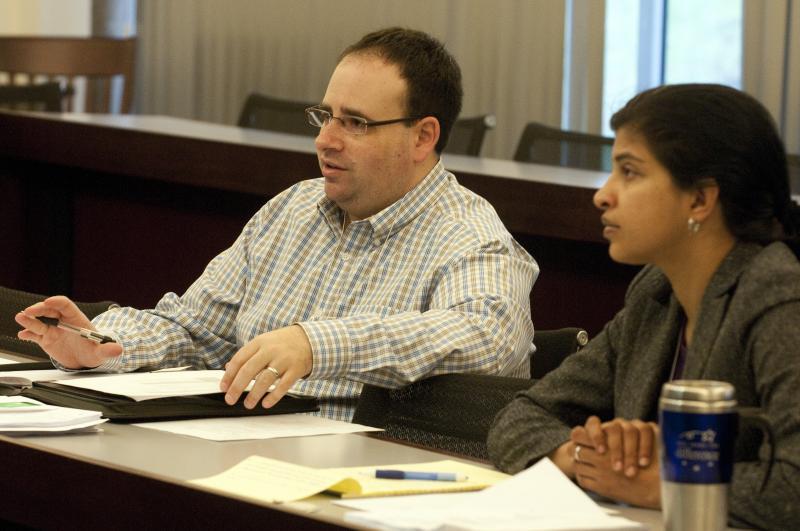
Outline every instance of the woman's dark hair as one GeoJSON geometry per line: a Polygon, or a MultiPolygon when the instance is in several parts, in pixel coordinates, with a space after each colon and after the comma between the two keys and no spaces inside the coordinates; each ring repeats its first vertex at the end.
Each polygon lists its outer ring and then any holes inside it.
{"type": "Polygon", "coordinates": [[[656,158],[672,175],[678,187],[687,189],[699,186],[704,179],[713,178],[719,187],[720,200],[726,225],[733,235],[740,240],[766,243],[777,240],[786,240],[797,251],[798,229],[800,225],[800,208],[791,198],[785,150],[769,112],[754,98],[733,88],[712,84],[682,84],[662,86],[644,91],[633,98],[611,118],[611,127],[616,131],[622,128],[641,135],[656,158]]]}
{"type": "Polygon", "coordinates": [[[463,94],[460,68],[455,59],[438,40],[423,32],[404,28],[392,27],[367,34],[357,42],[345,49],[339,57],[339,62],[347,55],[358,53],[373,53],[390,63],[397,65],[408,86],[408,97],[407,108],[408,116],[418,117],[435,116],[440,123],[440,137],[435,148],[440,155],[447,143],[451,129],[461,109],[463,94]]]}

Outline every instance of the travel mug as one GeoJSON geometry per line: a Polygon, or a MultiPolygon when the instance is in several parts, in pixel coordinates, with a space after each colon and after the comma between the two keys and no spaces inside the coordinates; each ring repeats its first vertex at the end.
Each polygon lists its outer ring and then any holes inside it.
{"type": "Polygon", "coordinates": [[[738,420],[734,388],[730,383],[707,380],[677,380],[663,384],[659,405],[659,422],[661,433],[661,500],[665,529],[669,531],[684,531],[697,530],[710,531],[727,529],[727,503],[728,487],[733,471],[734,447],[738,420]]]}

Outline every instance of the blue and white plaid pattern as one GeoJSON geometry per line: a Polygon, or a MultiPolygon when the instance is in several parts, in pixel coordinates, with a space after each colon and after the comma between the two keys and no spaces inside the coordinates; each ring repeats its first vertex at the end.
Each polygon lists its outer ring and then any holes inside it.
{"type": "Polygon", "coordinates": [[[421,183],[400,200],[370,218],[351,223],[342,234],[343,212],[324,195],[322,178],[300,182],[273,198],[250,220],[234,244],[215,258],[182,297],[168,292],[153,310],[113,309],[94,319],[95,327],[114,335],[124,347],[124,354],[98,368],[107,371],[129,371],[142,367],[191,366],[195,368],[221,368],[247,341],[264,332],[297,323],[303,327],[313,348],[313,371],[295,386],[300,392],[320,398],[322,416],[350,420],[363,382],[394,388],[433,374],[467,372],[528,377],[533,333],[528,296],[539,271],[536,262],[511,237],[488,202],[459,185],[439,162],[421,183]]]}

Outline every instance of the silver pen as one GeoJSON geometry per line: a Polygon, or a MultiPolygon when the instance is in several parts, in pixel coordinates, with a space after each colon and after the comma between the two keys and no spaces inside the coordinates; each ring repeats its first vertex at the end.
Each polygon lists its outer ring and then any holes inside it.
{"type": "Polygon", "coordinates": [[[115,343],[114,339],[110,337],[88,329],[79,327],[62,322],[55,318],[42,316],[38,316],[37,319],[49,326],[54,326],[77,334],[87,339],[100,344],[111,343],[115,343]]]}

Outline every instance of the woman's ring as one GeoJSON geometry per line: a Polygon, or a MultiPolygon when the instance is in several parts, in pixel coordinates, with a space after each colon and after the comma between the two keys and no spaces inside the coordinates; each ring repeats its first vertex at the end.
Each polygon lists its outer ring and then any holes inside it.
{"type": "Polygon", "coordinates": [[[280,378],[280,374],[278,370],[273,367],[269,366],[264,370],[271,372],[274,375],[276,379],[279,378],[280,378]]]}
{"type": "Polygon", "coordinates": [[[574,454],[574,459],[576,462],[580,462],[580,453],[582,448],[580,445],[576,445],[575,447],[574,454]]]}

